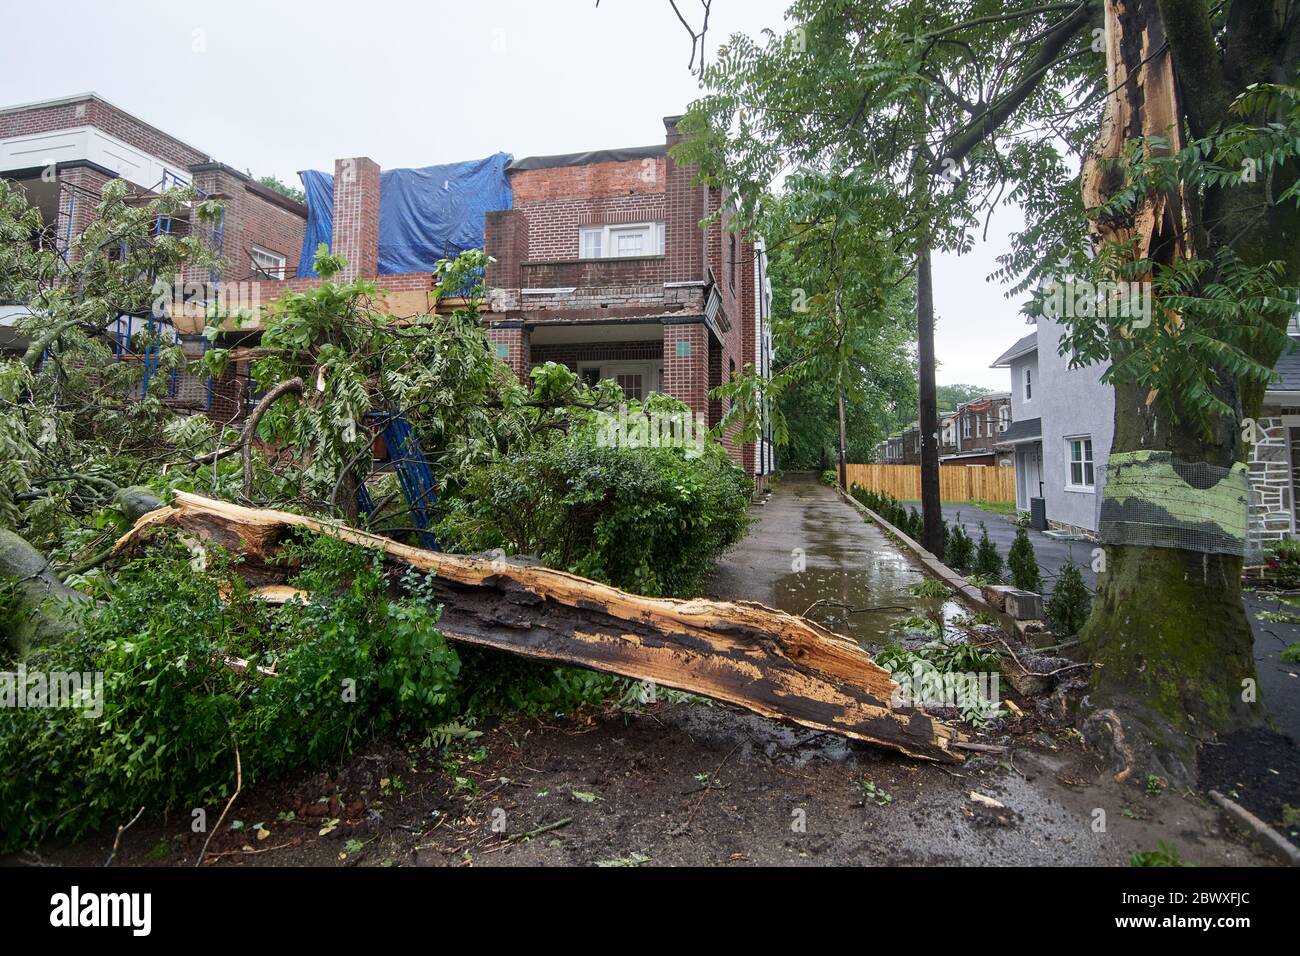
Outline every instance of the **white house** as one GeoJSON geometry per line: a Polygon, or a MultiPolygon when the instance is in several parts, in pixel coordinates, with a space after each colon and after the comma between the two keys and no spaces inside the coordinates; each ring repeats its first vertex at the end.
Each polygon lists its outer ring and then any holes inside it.
{"type": "MultiPolygon", "coordinates": [[[[1038,517],[1042,528],[1093,537],[1098,533],[1100,505],[1114,425],[1114,389],[1100,381],[1106,366],[1096,365],[1073,369],[1058,350],[1063,327],[1048,317],[1038,318],[1034,331],[1017,341],[990,366],[1010,370],[1013,422],[1000,439],[1014,451],[1017,509],[1038,517]]],[[[1292,349],[1275,364],[1275,380],[1266,392],[1262,412],[1251,431],[1253,440],[1249,457],[1250,495],[1245,552],[1248,559],[1257,559],[1270,542],[1295,536],[1297,491],[1300,487],[1300,350],[1292,349]]],[[[1300,342],[1300,330],[1292,325],[1292,342],[1300,342]]]]}

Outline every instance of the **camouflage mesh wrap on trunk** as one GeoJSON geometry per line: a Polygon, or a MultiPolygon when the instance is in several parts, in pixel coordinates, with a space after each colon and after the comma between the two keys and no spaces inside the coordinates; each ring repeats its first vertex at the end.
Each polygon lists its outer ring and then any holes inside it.
{"type": "Polygon", "coordinates": [[[1227,468],[1176,459],[1170,452],[1142,451],[1110,454],[1107,464],[1106,479],[1100,507],[1100,535],[1105,544],[1172,548],[1198,552],[1245,556],[1249,495],[1249,485],[1246,466],[1238,462],[1227,468]]]}

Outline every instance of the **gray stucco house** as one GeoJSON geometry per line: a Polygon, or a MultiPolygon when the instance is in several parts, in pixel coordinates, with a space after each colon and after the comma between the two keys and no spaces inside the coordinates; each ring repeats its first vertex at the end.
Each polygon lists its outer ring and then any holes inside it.
{"type": "Polygon", "coordinates": [[[1010,369],[1013,423],[1001,437],[1001,444],[1013,447],[1018,510],[1032,512],[1032,498],[1044,499],[1046,526],[1055,530],[1086,535],[1095,534],[1098,524],[1098,507],[1113,430],[1113,390],[1100,382],[1103,366],[1070,369],[1067,358],[1057,353],[1062,327],[1048,318],[1041,318],[1033,330],[995,360],[991,367],[1010,369]]]}
{"type": "MultiPolygon", "coordinates": [[[[1037,320],[1034,331],[1017,341],[990,365],[994,368],[1007,368],[1010,372],[1013,422],[1001,437],[1001,444],[1014,450],[1017,510],[1031,512],[1033,498],[1043,498],[1047,528],[1088,537],[1096,536],[1107,462],[1113,435],[1114,391],[1100,380],[1106,366],[1068,367],[1068,358],[1059,354],[1062,326],[1046,316],[1037,320]]],[[[1251,488],[1246,549],[1247,560],[1259,558],[1270,542],[1295,536],[1297,491],[1300,486],[1300,349],[1292,349],[1275,366],[1275,380],[1266,393],[1248,461],[1251,488]]],[[[1292,342],[1300,341],[1300,329],[1292,328],[1292,342]]]]}

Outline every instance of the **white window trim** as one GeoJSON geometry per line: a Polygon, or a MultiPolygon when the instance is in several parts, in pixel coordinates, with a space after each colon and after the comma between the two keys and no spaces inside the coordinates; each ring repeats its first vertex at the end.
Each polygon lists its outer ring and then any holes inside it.
{"type": "Polygon", "coordinates": [[[579,228],[579,259],[584,260],[616,258],[639,258],[664,255],[664,222],[646,221],[645,222],[617,223],[603,225],[583,226],[579,228]],[[649,231],[650,250],[633,256],[617,256],[614,252],[614,237],[618,232],[644,230],[649,231]],[[600,235],[600,254],[596,256],[586,255],[586,238],[590,235],[600,235]]]}
{"type": "Polygon", "coordinates": [[[253,272],[268,275],[273,279],[284,280],[287,262],[286,256],[254,244],[251,248],[251,263],[253,272]],[[273,267],[261,264],[256,259],[260,255],[275,262],[273,267]]]}
{"type": "Polygon", "coordinates": [[[1022,403],[1028,403],[1032,402],[1033,381],[1032,380],[1032,367],[1027,365],[1022,369],[1021,384],[1022,403]]]}
{"type": "Polygon", "coordinates": [[[600,380],[613,379],[620,374],[641,374],[645,393],[642,402],[651,394],[662,392],[663,365],[659,362],[633,362],[617,361],[615,362],[595,362],[579,363],[579,375],[580,381],[585,373],[592,370],[597,370],[600,376],[600,380]]]}
{"type": "Polygon", "coordinates": [[[1064,437],[1064,451],[1066,482],[1064,489],[1067,491],[1096,494],[1096,472],[1095,443],[1093,447],[1093,458],[1081,460],[1085,463],[1089,462],[1093,465],[1094,481],[1092,485],[1072,483],[1072,442],[1092,442],[1092,434],[1068,435],[1064,437]]]}

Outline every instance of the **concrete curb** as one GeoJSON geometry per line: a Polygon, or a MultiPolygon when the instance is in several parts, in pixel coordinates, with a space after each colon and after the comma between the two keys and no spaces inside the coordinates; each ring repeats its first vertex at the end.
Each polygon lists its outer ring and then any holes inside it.
{"type": "Polygon", "coordinates": [[[1260,844],[1291,866],[1300,866],[1300,850],[1280,833],[1246,809],[1217,791],[1209,790],[1209,795],[1223,810],[1249,830],[1260,844]]]}

